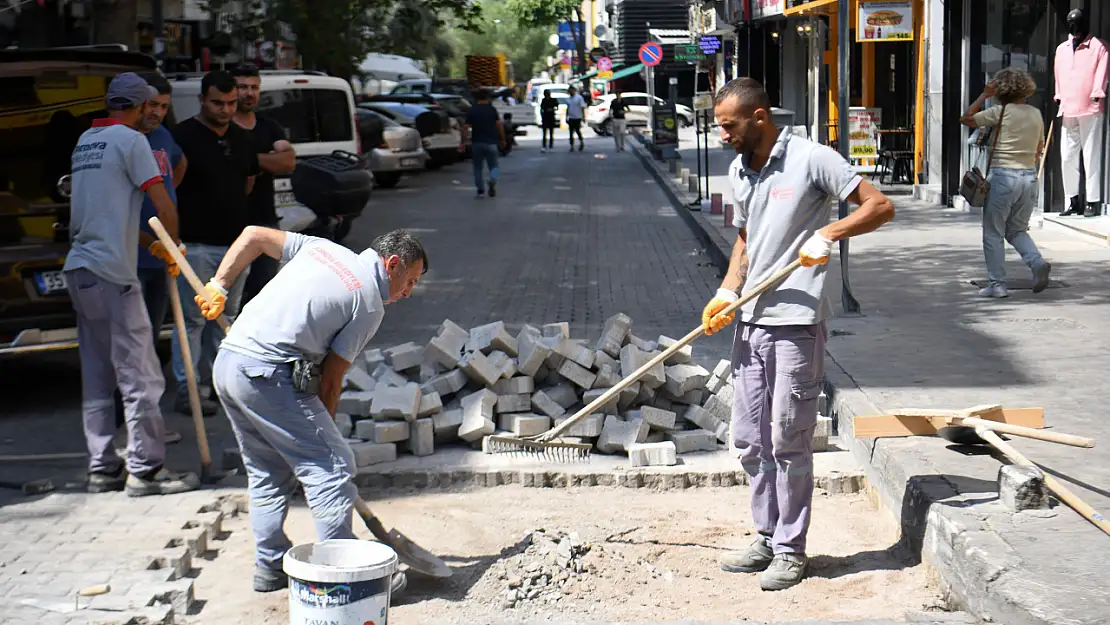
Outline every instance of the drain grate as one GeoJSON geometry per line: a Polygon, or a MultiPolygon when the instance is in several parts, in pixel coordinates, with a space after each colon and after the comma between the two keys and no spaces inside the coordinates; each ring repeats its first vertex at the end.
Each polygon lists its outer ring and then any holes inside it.
{"type": "MultiPolygon", "coordinates": [[[[1006,285],[1009,290],[1032,290],[1033,280],[1026,278],[1020,279],[1007,279],[1006,285]]],[[[1047,289],[1066,288],[1072,286],[1067,282],[1056,280],[1050,280],[1047,289]]],[[[990,285],[989,279],[977,279],[968,281],[970,284],[980,288],[984,288],[990,285]]]]}

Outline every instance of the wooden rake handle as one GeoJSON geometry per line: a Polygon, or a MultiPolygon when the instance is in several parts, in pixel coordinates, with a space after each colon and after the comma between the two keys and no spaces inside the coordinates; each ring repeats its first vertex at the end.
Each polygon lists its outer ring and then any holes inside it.
{"type": "MultiPolygon", "coordinates": [[[[640,379],[656,366],[692,342],[704,333],[704,325],[699,325],[676,343],[651,359],[600,396],[559,425],[538,437],[536,440],[549,441],[554,439],[599,408],[605,405],[623,390],[640,379]]],[[[742,306],[767,291],[775,287],[802,264],[799,258],[789,265],[781,269],[742,297],[728,306],[718,314],[726,315],[734,312],[742,306]]]]}
{"type": "Polygon", "coordinates": [[[954,426],[968,426],[977,428],[981,427],[1006,434],[1083,448],[1095,448],[1095,441],[1089,438],[1075,435],[1047,431],[972,417],[960,417],[947,420],[954,426]]]}
{"type": "MultiPolygon", "coordinates": [[[[175,243],[157,217],[151,217],[148,222],[154,232],[178,266],[182,274],[190,285],[199,296],[206,301],[205,287],[175,243]]],[[[216,320],[226,334],[230,329],[230,325],[226,317],[221,314],[216,320]]]]}

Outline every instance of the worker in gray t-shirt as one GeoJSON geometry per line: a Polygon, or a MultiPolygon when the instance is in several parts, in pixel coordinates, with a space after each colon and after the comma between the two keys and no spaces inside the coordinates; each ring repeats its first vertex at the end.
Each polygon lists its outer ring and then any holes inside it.
{"type": "Polygon", "coordinates": [[[738,154],[728,173],[736,207],[733,225],[739,228],[728,271],[719,290],[703,310],[706,335],[718,332],[733,321],[734,315],[720,314],[730,303],[799,258],[803,265],[774,289],[741,307],[741,323],[736,329],[732,358],[735,393],[731,429],[734,445],[740,450],[742,467],[750,475],[752,515],[760,536],[748,549],[723,555],[720,567],[729,572],[762,572],[761,587],[767,591],[792,587],[804,578],[807,562],[805,551],[813,487],[812,441],[823,372],[826,319],[831,309],[824,295],[827,262],[834,242],[876,230],[894,217],[891,201],[867,182],[834,150],[794,135],[790,128],[778,129],[771,120],[771,103],[763,87],[751,78],[740,78],[727,83],[718,93],[714,111],[724,139],[738,154]],[[847,200],[860,206],[848,217],[830,224],[832,199],[847,200]]]}
{"type": "MultiPolygon", "coordinates": [[[[357,471],[355,456],[333,420],[344,378],[352,362],[362,353],[382,322],[385,305],[408,296],[429,264],[421,244],[403,229],[379,237],[361,254],[329,240],[250,225],[229,248],[212,280],[205,286],[206,298],[196,297],[203,316],[212,321],[222,313],[229,290],[240,274],[263,253],[282,262],[283,267],[241,311],[219,350],[213,369],[214,387],[235,432],[249,480],[252,527],[256,544],[256,567],[253,586],[257,592],[275,591],[287,586],[281,560],[291,544],[283,530],[289,499],[300,482],[313,515],[319,540],[353,538],[351,517],[356,490],[352,480],[357,471]]],[[[394,591],[402,586],[405,578],[399,573],[394,581],[394,591]]]]}

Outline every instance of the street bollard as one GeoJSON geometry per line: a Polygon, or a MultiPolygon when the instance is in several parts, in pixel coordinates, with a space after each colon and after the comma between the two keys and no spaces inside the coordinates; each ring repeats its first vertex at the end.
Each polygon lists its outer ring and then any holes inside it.
{"type": "Polygon", "coordinates": [[[672,174],[676,174],[680,171],[681,167],[681,160],[676,158],[669,160],[669,172],[672,174]]]}
{"type": "Polygon", "coordinates": [[[727,228],[731,228],[733,219],[733,204],[724,204],[724,226],[727,228]]]}
{"type": "Polygon", "coordinates": [[[688,192],[693,193],[697,193],[699,190],[699,181],[697,176],[689,176],[687,184],[688,192]]]}
{"type": "Polygon", "coordinates": [[[690,177],[690,170],[685,168],[684,168],[679,171],[678,179],[683,186],[687,185],[690,177]]]}
{"type": "Polygon", "coordinates": [[[711,193],[711,214],[717,215],[722,214],[723,206],[723,198],[722,194],[718,193],[711,193]]]}

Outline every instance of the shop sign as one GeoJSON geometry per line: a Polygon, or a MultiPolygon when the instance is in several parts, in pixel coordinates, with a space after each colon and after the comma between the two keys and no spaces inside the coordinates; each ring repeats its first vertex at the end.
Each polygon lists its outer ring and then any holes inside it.
{"type": "Polygon", "coordinates": [[[882,110],[878,108],[870,108],[854,107],[849,109],[848,118],[850,157],[855,159],[878,158],[878,131],[881,127],[882,110]]]}
{"type": "Polygon", "coordinates": [[[698,45],[702,54],[706,56],[714,56],[720,51],[721,45],[721,38],[714,36],[703,36],[698,39],[698,45]]]}
{"type": "Polygon", "coordinates": [[[665,146],[677,146],[678,142],[678,126],[675,111],[668,106],[653,109],[653,143],[656,148],[661,148],[665,146]]]}
{"type": "Polygon", "coordinates": [[[897,41],[912,41],[914,37],[913,10],[912,3],[908,1],[902,2],[859,2],[858,17],[856,29],[856,42],[897,41]]]}
{"type": "Polygon", "coordinates": [[[783,15],[785,8],[786,0],[751,0],[751,19],[755,20],[774,16],[783,15]]]}
{"type": "Polygon", "coordinates": [[[676,44],[674,50],[674,60],[680,62],[694,62],[698,61],[703,57],[697,44],[676,44]]]}

